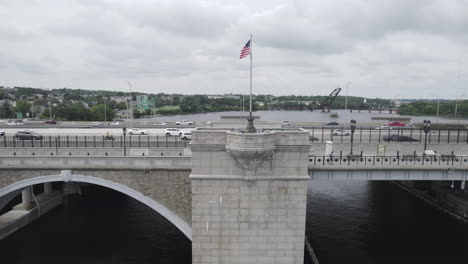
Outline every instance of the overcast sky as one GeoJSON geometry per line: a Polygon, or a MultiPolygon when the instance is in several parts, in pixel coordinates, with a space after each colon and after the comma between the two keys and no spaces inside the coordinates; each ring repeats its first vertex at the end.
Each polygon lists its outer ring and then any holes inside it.
{"type": "Polygon", "coordinates": [[[295,95],[325,95],[337,87],[345,87],[349,81],[348,95],[387,98],[468,98],[468,0],[391,0],[387,1],[367,0],[295,0],[212,0],[200,1],[168,0],[0,0],[0,85],[61,88],[66,87],[79,89],[129,91],[126,81],[132,82],[133,91],[152,93],[216,94],[249,92],[250,58],[239,59],[240,51],[253,33],[253,90],[254,94],[295,95]]]}

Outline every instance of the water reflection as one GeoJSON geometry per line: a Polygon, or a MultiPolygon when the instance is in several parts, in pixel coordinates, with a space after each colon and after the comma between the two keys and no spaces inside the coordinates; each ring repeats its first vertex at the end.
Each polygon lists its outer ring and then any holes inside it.
{"type": "Polygon", "coordinates": [[[464,249],[468,243],[468,227],[433,208],[387,182],[347,181],[311,181],[309,187],[307,222],[307,235],[321,263],[464,263],[468,256],[468,252],[464,249]]]}
{"type": "Polygon", "coordinates": [[[150,208],[129,197],[106,188],[94,186],[83,188],[83,196],[70,196],[63,207],[44,216],[36,222],[0,241],[0,249],[1,263],[93,263],[108,264],[121,263],[125,264],[136,263],[191,263],[191,241],[184,236],[181,232],[164,218],[150,208]]]}

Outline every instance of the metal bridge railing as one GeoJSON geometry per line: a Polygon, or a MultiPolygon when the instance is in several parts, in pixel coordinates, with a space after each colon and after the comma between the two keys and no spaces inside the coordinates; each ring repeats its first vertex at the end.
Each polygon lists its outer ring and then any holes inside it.
{"type": "MultiPolygon", "coordinates": [[[[356,127],[354,135],[354,143],[377,143],[386,142],[391,135],[396,135],[405,140],[399,141],[417,144],[424,143],[425,137],[426,136],[422,128],[400,128],[396,127],[391,129],[375,129],[375,127],[356,127]],[[410,138],[415,141],[406,141],[410,138]]],[[[427,135],[427,144],[468,144],[468,129],[437,129],[439,130],[432,129],[427,135]]],[[[343,143],[350,142],[350,127],[314,127],[308,128],[310,131],[310,135],[314,142],[324,142],[330,140],[336,142],[343,143]],[[344,130],[346,133],[337,133],[337,135],[333,135],[336,130],[344,130]],[[345,134],[349,131],[349,135],[345,134]]],[[[398,142],[393,140],[391,142],[398,142]]]]}
{"type": "Polygon", "coordinates": [[[143,148],[177,147],[188,147],[190,141],[181,139],[177,137],[157,136],[126,136],[125,141],[123,136],[112,137],[114,139],[108,139],[104,136],[44,136],[41,140],[34,139],[26,140],[18,139],[13,136],[4,136],[0,138],[0,147],[7,148],[121,148],[125,147],[130,148],[134,147],[143,148]]]}
{"type": "Polygon", "coordinates": [[[309,157],[309,165],[312,166],[396,166],[400,165],[404,166],[419,165],[433,165],[437,166],[442,165],[464,165],[468,166],[468,156],[442,155],[444,156],[408,156],[403,156],[341,156],[336,157],[322,156],[313,156],[309,157]]]}

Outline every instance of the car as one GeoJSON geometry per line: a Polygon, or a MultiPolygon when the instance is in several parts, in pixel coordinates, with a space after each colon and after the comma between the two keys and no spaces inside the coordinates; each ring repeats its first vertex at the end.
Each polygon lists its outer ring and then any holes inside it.
{"type": "Polygon", "coordinates": [[[43,123],[44,124],[57,124],[57,121],[55,120],[48,120],[43,123]]]}
{"type": "Polygon", "coordinates": [[[333,136],[348,136],[352,133],[351,132],[347,130],[337,129],[333,131],[333,136]]]}
{"type": "Polygon", "coordinates": [[[100,127],[102,124],[103,123],[97,122],[92,122],[91,125],[91,127],[100,127]]]}
{"type": "Polygon", "coordinates": [[[139,128],[132,128],[127,130],[129,135],[146,135],[147,133],[147,132],[139,128]]]}
{"type": "Polygon", "coordinates": [[[399,121],[395,121],[391,122],[385,125],[390,126],[406,126],[406,124],[398,122],[399,121]]]}
{"type": "Polygon", "coordinates": [[[5,132],[4,131],[0,131],[0,136],[5,136],[5,132]]]}
{"type": "Polygon", "coordinates": [[[6,125],[14,126],[15,125],[24,125],[24,122],[20,121],[9,121],[11,122],[7,122],[6,125]]]}
{"type": "Polygon", "coordinates": [[[113,126],[116,125],[120,125],[120,122],[116,121],[114,122],[108,124],[113,126]]]}
{"type": "Polygon", "coordinates": [[[192,137],[191,131],[183,131],[181,135],[180,133],[180,138],[186,140],[191,140],[191,135],[192,137]]]}
{"type": "Polygon", "coordinates": [[[178,136],[180,137],[183,132],[176,128],[168,128],[164,130],[164,134],[167,136],[178,136]]]}
{"type": "Polygon", "coordinates": [[[282,126],[291,126],[292,125],[291,121],[285,120],[284,119],[281,123],[282,126]]]}
{"type": "Polygon", "coordinates": [[[339,125],[339,123],[337,122],[330,122],[325,125],[339,125]]]}
{"type": "Polygon", "coordinates": [[[15,138],[19,140],[33,140],[33,139],[37,140],[41,140],[43,137],[43,136],[34,131],[30,130],[22,130],[24,131],[19,131],[15,133],[15,138]]]}
{"type": "Polygon", "coordinates": [[[157,123],[152,124],[155,125],[162,126],[167,124],[164,122],[159,122],[157,123]]]}
{"type": "Polygon", "coordinates": [[[383,140],[389,142],[389,141],[406,142],[416,142],[420,141],[409,136],[405,136],[394,134],[391,135],[387,135],[383,137],[383,140]]]}
{"type": "Polygon", "coordinates": [[[178,121],[177,120],[176,125],[193,125],[193,122],[185,120],[181,120],[183,121],[178,121]]]}
{"type": "Polygon", "coordinates": [[[313,141],[319,141],[319,139],[318,138],[314,136],[310,133],[309,136],[309,141],[315,142],[313,141]]]}
{"type": "Polygon", "coordinates": [[[374,128],[377,130],[390,130],[393,128],[391,126],[383,125],[378,127],[374,128]]]}

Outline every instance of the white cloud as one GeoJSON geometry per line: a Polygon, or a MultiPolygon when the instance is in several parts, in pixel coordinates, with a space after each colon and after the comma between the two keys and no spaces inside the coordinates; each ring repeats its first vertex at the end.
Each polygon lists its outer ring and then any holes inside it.
{"type": "Polygon", "coordinates": [[[249,1],[227,0],[217,1],[87,0],[53,1],[2,0],[0,4],[1,23],[0,28],[0,72],[1,86],[68,87],[88,89],[127,90],[126,80],[132,81],[135,90],[142,92],[213,93],[248,92],[249,59],[239,60],[239,53],[250,34],[254,34],[254,92],[268,94],[300,94],[304,95],[327,94],[335,87],[352,81],[348,94],[373,97],[429,97],[427,90],[449,99],[459,95],[468,83],[468,73],[465,61],[468,56],[468,3],[462,0],[408,1],[404,0],[382,1],[360,0],[335,1],[283,0],[265,0],[249,1]]]}

